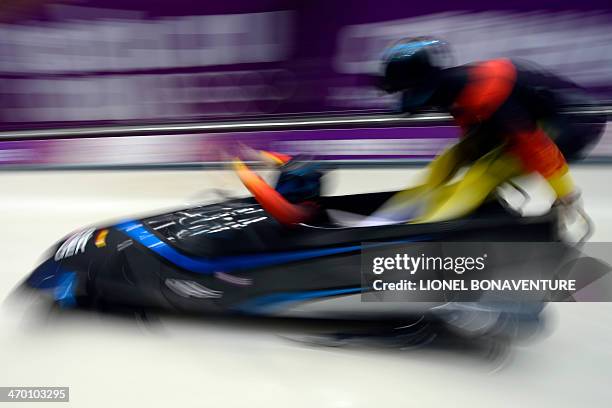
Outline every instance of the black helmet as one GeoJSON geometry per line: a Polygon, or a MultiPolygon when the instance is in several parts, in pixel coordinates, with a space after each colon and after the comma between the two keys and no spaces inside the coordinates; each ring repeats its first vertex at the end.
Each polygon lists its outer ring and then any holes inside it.
{"type": "Polygon", "coordinates": [[[427,87],[429,83],[434,82],[438,72],[448,64],[450,58],[450,54],[447,43],[441,40],[429,37],[418,37],[416,38],[402,39],[389,47],[383,55],[383,77],[380,86],[384,91],[392,93],[417,88],[427,87]]]}

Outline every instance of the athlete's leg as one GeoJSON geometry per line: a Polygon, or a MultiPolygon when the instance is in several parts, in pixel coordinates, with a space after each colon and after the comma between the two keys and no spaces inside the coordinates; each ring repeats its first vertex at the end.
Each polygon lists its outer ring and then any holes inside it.
{"type": "Polygon", "coordinates": [[[513,177],[519,176],[522,172],[520,161],[512,155],[505,152],[505,146],[500,146],[487,154],[473,164],[461,180],[449,189],[441,189],[439,193],[431,197],[429,208],[424,215],[414,222],[422,223],[434,222],[458,218],[466,215],[478,208],[499,185],[513,177]]]}
{"type": "MultiPolygon", "coordinates": [[[[404,222],[414,218],[419,209],[418,208],[426,196],[439,188],[451,179],[463,165],[471,159],[470,154],[475,141],[469,138],[463,138],[456,144],[446,150],[432,161],[425,170],[423,183],[413,187],[404,190],[396,194],[380,207],[376,212],[370,215],[373,217],[400,222],[404,222]]],[[[446,186],[443,190],[447,191],[446,186]]]]}

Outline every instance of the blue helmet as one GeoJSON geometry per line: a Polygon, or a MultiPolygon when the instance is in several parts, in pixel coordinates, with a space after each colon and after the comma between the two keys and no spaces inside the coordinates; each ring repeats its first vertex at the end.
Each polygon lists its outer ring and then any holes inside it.
{"type": "Polygon", "coordinates": [[[381,84],[381,88],[387,92],[391,93],[425,87],[434,82],[438,72],[448,64],[450,57],[450,52],[447,43],[441,40],[429,37],[419,37],[415,38],[402,39],[389,47],[383,54],[383,72],[381,84]]]}
{"type": "Polygon", "coordinates": [[[307,201],[315,201],[319,199],[321,195],[321,187],[324,174],[319,164],[310,162],[303,162],[297,157],[286,163],[279,169],[282,169],[274,189],[290,202],[295,204],[307,201]]]}

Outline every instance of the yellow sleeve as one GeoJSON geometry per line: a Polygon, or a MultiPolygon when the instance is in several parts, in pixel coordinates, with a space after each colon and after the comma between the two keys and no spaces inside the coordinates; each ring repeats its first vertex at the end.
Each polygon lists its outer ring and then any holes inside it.
{"type": "Polygon", "coordinates": [[[575,191],[575,185],[572,177],[570,173],[567,164],[564,167],[547,178],[547,180],[552,189],[555,191],[557,198],[562,198],[567,196],[571,194],[575,191]]]}

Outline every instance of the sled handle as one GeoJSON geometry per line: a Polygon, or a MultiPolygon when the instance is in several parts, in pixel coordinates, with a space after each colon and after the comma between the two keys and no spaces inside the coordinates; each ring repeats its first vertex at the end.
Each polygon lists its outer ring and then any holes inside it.
{"type": "Polygon", "coordinates": [[[584,235],[577,241],[577,245],[582,245],[591,238],[594,232],[595,227],[594,223],[592,219],[586,212],[582,206],[579,206],[576,210],[578,214],[584,221],[587,227],[584,235]]]}

